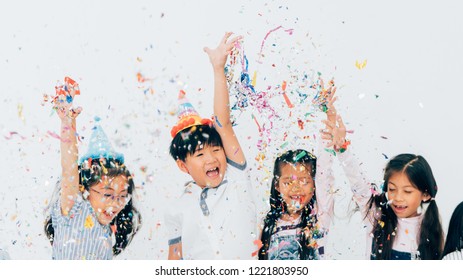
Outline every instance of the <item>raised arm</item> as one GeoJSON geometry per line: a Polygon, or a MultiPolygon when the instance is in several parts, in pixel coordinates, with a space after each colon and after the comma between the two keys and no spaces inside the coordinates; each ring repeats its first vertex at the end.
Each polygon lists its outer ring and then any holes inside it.
{"type": "Polygon", "coordinates": [[[214,117],[213,119],[215,127],[221,137],[227,158],[238,164],[245,164],[245,157],[234,131],[230,118],[230,112],[229,95],[225,73],[224,67],[228,56],[236,44],[242,37],[240,35],[229,40],[229,39],[233,32],[227,32],[222,39],[216,49],[211,49],[205,46],[204,50],[208,55],[213,68],[214,78],[214,117]]]}
{"type": "Polygon", "coordinates": [[[57,88],[57,95],[55,98],[54,103],[56,111],[61,121],[60,130],[60,140],[61,162],[62,171],[61,180],[61,188],[60,197],[62,214],[67,216],[74,203],[79,191],[78,156],[78,152],[76,132],[76,118],[80,113],[82,109],[80,107],[76,109],[71,108],[73,100],[77,92],[78,95],[78,85],[73,81],[66,77],[65,84],[65,88],[57,88]]]}
{"type": "MultiPolygon", "coordinates": [[[[349,142],[346,138],[346,128],[340,115],[336,113],[336,119],[335,123],[328,121],[324,121],[326,128],[322,133],[322,139],[329,141],[327,146],[332,147],[340,162],[345,174],[349,181],[354,200],[360,208],[362,212],[362,216],[365,216],[367,212],[367,204],[371,196],[371,190],[370,185],[358,162],[353,155],[350,146],[348,149],[349,142]]],[[[333,104],[334,100],[328,103],[328,110],[336,111],[333,104]]]]}
{"type": "MultiPolygon", "coordinates": [[[[317,163],[316,186],[316,192],[318,208],[318,218],[319,224],[323,227],[323,231],[328,232],[334,215],[334,186],[335,180],[332,167],[334,159],[334,155],[326,150],[327,146],[331,145],[331,139],[326,139],[325,133],[326,133],[328,127],[327,123],[331,124],[336,123],[336,110],[332,105],[335,100],[334,96],[336,89],[330,81],[330,86],[325,92],[328,103],[325,111],[327,119],[323,121],[326,125],[325,129],[321,130],[322,141],[319,142],[317,163]]],[[[321,81],[322,86],[323,88],[323,81],[321,81]]]]}

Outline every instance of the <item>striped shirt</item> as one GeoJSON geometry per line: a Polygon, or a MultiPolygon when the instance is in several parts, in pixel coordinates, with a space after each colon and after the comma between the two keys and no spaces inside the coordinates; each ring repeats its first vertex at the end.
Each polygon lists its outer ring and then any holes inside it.
{"type": "Polygon", "coordinates": [[[443,257],[443,260],[463,260],[463,249],[461,250],[452,252],[448,254],[443,257]]]}
{"type": "Polygon", "coordinates": [[[67,217],[62,214],[59,200],[54,204],[51,212],[52,222],[54,230],[54,237],[52,258],[55,260],[107,260],[113,258],[111,232],[109,225],[104,226],[99,223],[92,207],[89,201],[84,199],[79,195],[67,217]]]}

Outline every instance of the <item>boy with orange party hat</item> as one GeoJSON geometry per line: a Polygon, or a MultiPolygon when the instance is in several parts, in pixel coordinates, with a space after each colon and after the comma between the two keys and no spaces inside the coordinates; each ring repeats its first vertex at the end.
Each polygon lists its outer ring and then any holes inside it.
{"type": "Polygon", "coordinates": [[[169,259],[254,259],[257,248],[253,243],[257,238],[257,230],[256,211],[251,188],[250,177],[244,154],[234,133],[230,119],[229,96],[224,68],[228,55],[240,37],[229,39],[232,33],[226,33],[216,49],[204,48],[213,67],[215,84],[214,89],[214,121],[200,117],[185,97],[182,91],[179,97],[179,121],[172,129],[171,134],[173,138],[170,148],[170,153],[176,162],[180,170],[190,175],[192,180],[185,185],[185,190],[178,200],[174,202],[166,217],[169,235],[169,259]]]}

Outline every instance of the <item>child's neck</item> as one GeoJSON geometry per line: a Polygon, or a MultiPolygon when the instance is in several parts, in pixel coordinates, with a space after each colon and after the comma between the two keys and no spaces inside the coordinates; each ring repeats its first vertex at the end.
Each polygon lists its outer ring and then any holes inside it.
{"type": "Polygon", "coordinates": [[[279,218],[285,221],[294,221],[300,218],[301,214],[301,212],[294,212],[292,213],[287,213],[281,214],[283,215],[279,218]]]}

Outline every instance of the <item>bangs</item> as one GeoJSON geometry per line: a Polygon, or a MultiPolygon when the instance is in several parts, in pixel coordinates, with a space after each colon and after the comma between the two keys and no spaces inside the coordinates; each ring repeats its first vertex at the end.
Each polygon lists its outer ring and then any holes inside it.
{"type": "Polygon", "coordinates": [[[199,126],[193,126],[180,132],[176,135],[172,141],[170,149],[170,153],[172,157],[176,160],[178,159],[184,161],[188,155],[192,156],[195,152],[197,150],[207,146],[214,146],[223,147],[223,145],[220,136],[216,130],[216,129],[207,125],[201,125],[199,126]]]}

